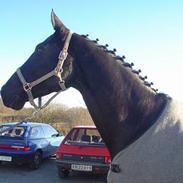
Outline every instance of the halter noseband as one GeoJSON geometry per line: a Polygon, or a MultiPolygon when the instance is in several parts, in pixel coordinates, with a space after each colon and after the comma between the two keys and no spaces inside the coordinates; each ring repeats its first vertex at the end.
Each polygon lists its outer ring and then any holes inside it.
{"type": "Polygon", "coordinates": [[[30,104],[36,109],[38,109],[46,107],[60,92],[60,91],[58,92],[47,101],[44,105],[44,106],[39,107],[34,101],[34,99],[32,93],[32,88],[37,85],[51,77],[54,76],[58,77],[59,81],[58,81],[60,88],[61,86],[61,91],[62,91],[66,90],[65,83],[65,82],[62,78],[61,74],[63,71],[63,66],[64,62],[66,59],[68,54],[68,50],[70,42],[72,36],[72,32],[71,34],[70,30],[65,41],[63,49],[60,52],[58,58],[58,62],[56,67],[55,68],[55,69],[43,76],[38,79],[31,82],[30,83],[26,81],[19,67],[16,72],[20,80],[23,85],[23,88],[26,93],[27,93],[30,104]]]}

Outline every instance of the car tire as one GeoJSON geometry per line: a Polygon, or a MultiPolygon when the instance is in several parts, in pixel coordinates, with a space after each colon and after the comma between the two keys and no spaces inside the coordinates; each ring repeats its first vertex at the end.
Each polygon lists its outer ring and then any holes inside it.
{"type": "Polygon", "coordinates": [[[29,165],[32,170],[35,170],[39,168],[42,160],[42,155],[40,151],[36,151],[33,156],[32,161],[29,165]]]}
{"type": "Polygon", "coordinates": [[[63,170],[62,168],[62,171],[59,167],[58,170],[58,176],[61,178],[67,178],[69,175],[69,171],[67,170],[63,170]]]}
{"type": "Polygon", "coordinates": [[[106,183],[107,183],[107,175],[105,173],[102,178],[103,182],[106,183]]]}

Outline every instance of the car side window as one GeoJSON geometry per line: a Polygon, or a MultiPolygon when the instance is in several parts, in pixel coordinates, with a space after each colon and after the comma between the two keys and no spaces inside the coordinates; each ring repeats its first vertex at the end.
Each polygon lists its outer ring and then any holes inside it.
{"type": "Polygon", "coordinates": [[[44,133],[41,126],[35,126],[37,127],[32,127],[30,131],[30,138],[44,138],[44,133]]]}
{"type": "Polygon", "coordinates": [[[44,128],[45,136],[48,137],[53,137],[51,136],[55,135],[59,133],[52,127],[48,125],[44,126],[43,130],[44,128]]]}
{"type": "Polygon", "coordinates": [[[59,133],[51,126],[48,126],[50,130],[50,135],[52,135],[50,136],[55,135],[59,133]]]}

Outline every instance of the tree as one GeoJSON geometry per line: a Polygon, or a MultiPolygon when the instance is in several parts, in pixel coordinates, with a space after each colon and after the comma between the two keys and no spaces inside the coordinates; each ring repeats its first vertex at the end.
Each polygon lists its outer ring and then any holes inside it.
{"type": "MultiPolygon", "coordinates": [[[[85,108],[80,107],[68,108],[67,106],[55,104],[51,104],[45,109],[44,109],[34,116],[31,120],[31,121],[49,123],[60,131],[64,131],[66,134],[73,126],[80,125],[93,125],[93,122],[89,113],[87,109],[85,108]]],[[[34,110],[33,108],[23,108],[22,110],[16,111],[8,108],[3,105],[2,99],[0,99],[0,121],[21,121],[32,114],[34,110]]]]}

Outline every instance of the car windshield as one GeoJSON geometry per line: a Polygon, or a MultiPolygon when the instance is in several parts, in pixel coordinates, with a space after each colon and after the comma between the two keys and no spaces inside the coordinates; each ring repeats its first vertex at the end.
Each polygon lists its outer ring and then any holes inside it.
{"type": "MultiPolygon", "coordinates": [[[[2,133],[0,133],[0,137],[11,137],[9,138],[13,137],[22,138],[24,135],[26,128],[21,126],[18,126],[14,127],[15,128],[9,130],[2,133]]],[[[1,127],[1,131],[5,130],[6,129],[11,128],[11,125],[4,125],[2,126],[1,127]]]]}
{"type": "Polygon", "coordinates": [[[87,145],[86,144],[88,145],[103,146],[105,145],[97,129],[93,128],[75,128],[69,133],[70,134],[66,137],[65,144],[87,145]]]}

